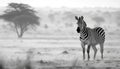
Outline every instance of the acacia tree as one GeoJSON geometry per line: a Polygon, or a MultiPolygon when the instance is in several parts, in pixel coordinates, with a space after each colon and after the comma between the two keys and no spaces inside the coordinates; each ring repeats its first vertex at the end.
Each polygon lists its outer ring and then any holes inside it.
{"type": "Polygon", "coordinates": [[[25,31],[26,32],[28,29],[33,28],[35,28],[38,24],[39,26],[39,18],[36,14],[36,11],[33,10],[32,7],[26,4],[23,4],[19,3],[21,4],[17,3],[10,3],[9,2],[8,7],[4,12],[4,14],[0,15],[0,18],[5,19],[3,20],[8,21],[9,24],[14,31],[15,29],[15,31],[20,39],[23,35],[25,31]]]}

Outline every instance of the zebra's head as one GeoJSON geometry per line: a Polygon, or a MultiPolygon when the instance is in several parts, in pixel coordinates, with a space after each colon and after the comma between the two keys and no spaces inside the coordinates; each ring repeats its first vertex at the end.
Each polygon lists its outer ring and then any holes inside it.
{"type": "Polygon", "coordinates": [[[75,18],[77,21],[77,26],[78,24],[77,31],[79,34],[81,30],[82,30],[87,26],[84,20],[83,21],[84,17],[83,16],[79,17],[75,16],[75,18]]]}

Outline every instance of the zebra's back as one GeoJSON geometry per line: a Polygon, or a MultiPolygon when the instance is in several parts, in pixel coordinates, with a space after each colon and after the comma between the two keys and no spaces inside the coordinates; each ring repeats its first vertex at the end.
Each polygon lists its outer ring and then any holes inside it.
{"type": "Polygon", "coordinates": [[[77,32],[79,33],[80,31],[80,41],[84,43],[89,45],[90,44],[95,44],[93,45],[104,43],[105,39],[105,32],[103,28],[99,27],[91,28],[87,27],[83,30],[81,32],[79,28],[77,28],[77,32]]]}
{"type": "Polygon", "coordinates": [[[105,39],[105,32],[103,28],[99,27],[97,27],[93,28],[93,30],[94,36],[96,41],[100,43],[104,43],[105,39]]]}

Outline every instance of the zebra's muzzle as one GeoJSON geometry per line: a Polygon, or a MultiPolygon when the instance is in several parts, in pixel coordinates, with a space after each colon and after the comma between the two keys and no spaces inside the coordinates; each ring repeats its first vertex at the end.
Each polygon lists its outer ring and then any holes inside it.
{"type": "Polygon", "coordinates": [[[76,30],[78,34],[79,32],[80,34],[80,28],[78,26],[76,30]]]}

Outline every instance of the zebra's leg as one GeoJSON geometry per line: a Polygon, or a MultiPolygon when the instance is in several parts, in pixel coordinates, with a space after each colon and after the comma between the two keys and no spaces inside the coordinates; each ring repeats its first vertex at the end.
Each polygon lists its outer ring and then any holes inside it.
{"type": "Polygon", "coordinates": [[[83,60],[85,60],[85,45],[86,44],[82,43],[81,44],[83,51],[83,60]]]}
{"type": "Polygon", "coordinates": [[[92,46],[88,45],[87,51],[88,57],[88,61],[90,58],[90,54],[89,56],[90,51],[90,47],[92,46]]]}
{"type": "Polygon", "coordinates": [[[104,43],[100,44],[100,49],[101,55],[101,59],[103,59],[103,55],[104,49],[104,44],[102,44],[104,43]]]}
{"type": "Polygon", "coordinates": [[[97,49],[95,45],[92,46],[92,47],[94,51],[94,60],[96,57],[97,49]]]}

